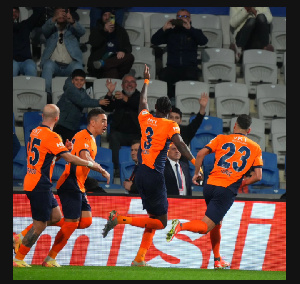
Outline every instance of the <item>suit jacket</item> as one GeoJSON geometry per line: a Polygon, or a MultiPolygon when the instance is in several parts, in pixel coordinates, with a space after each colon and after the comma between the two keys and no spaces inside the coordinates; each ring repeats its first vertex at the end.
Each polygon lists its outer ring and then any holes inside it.
{"type": "MultiPolygon", "coordinates": [[[[166,160],[166,161],[164,173],[166,186],[167,190],[167,195],[179,195],[179,191],[175,174],[170,163],[169,159],[166,160]]],[[[190,174],[188,165],[186,163],[179,161],[179,163],[181,167],[185,177],[186,186],[187,190],[187,196],[191,196],[192,195],[191,182],[191,176],[190,174]]]]}

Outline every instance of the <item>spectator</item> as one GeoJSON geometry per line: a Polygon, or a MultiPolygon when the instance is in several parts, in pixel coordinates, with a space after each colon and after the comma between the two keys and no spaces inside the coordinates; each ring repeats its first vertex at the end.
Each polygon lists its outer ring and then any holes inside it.
{"type": "Polygon", "coordinates": [[[33,76],[37,76],[37,67],[35,63],[32,58],[30,42],[30,34],[37,24],[41,15],[44,11],[44,8],[33,8],[33,14],[27,19],[20,22],[20,12],[19,7],[13,7],[13,77],[20,75],[33,76]]]}
{"type": "Polygon", "coordinates": [[[82,52],[80,49],[79,38],[85,34],[85,28],[80,23],[73,19],[72,15],[68,9],[57,7],[56,6],[53,17],[46,21],[46,22],[42,27],[43,33],[46,39],[46,46],[41,58],[42,76],[46,81],[46,90],[50,101],[51,95],[51,91],[52,78],[55,76],[69,76],[76,69],[83,69],[82,58],[82,52]]]}
{"type": "Polygon", "coordinates": [[[60,110],[60,119],[58,123],[55,127],[55,132],[61,135],[64,142],[68,139],[71,140],[75,134],[79,129],[83,108],[88,107],[98,107],[101,105],[105,105],[109,103],[109,100],[105,99],[101,100],[93,99],[90,98],[83,87],[84,87],[86,75],[82,69],[77,69],[72,72],[72,76],[66,79],[65,84],[63,88],[64,92],[59,100],[57,104],[60,110]]]}
{"type": "MultiPolygon", "coordinates": [[[[90,12],[90,29],[92,29],[96,27],[99,20],[101,21],[103,10],[106,10],[110,8],[108,7],[91,7],[90,12]]],[[[126,10],[126,8],[122,7],[116,7],[112,8],[109,9],[112,9],[113,14],[115,14],[116,18],[116,23],[121,26],[123,27],[124,25],[124,14],[126,10]]]]}
{"type": "Polygon", "coordinates": [[[206,44],[208,40],[201,30],[192,27],[190,12],[185,9],[180,9],[177,13],[176,20],[172,19],[168,20],[163,27],[158,30],[151,38],[151,43],[157,46],[163,44],[167,44],[167,67],[163,68],[158,74],[158,78],[163,81],[167,82],[168,86],[168,97],[173,100],[175,96],[175,83],[181,80],[192,80],[199,81],[199,67],[198,69],[197,54],[198,45],[202,46],[206,44]]]}
{"type": "Polygon", "coordinates": [[[138,109],[140,96],[140,92],[136,88],[136,79],[128,74],[123,77],[122,82],[122,91],[116,91],[114,97],[113,94],[115,90],[116,82],[114,83],[108,78],[106,84],[108,92],[104,99],[110,100],[108,105],[101,107],[106,111],[113,112],[111,125],[109,139],[109,146],[112,151],[113,163],[117,175],[118,173],[118,158],[119,150],[120,146],[130,146],[133,140],[139,140],[141,137],[141,132],[140,127],[138,121],[138,109]]]}
{"type": "Polygon", "coordinates": [[[166,161],[164,173],[166,186],[167,190],[167,195],[179,195],[190,196],[192,195],[191,182],[191,177],[188,164],[180,161],[181,154],[175,145],[172,143],[169,148],[168,157],[166,161]]]}
{"type": "Polygon", "coordinates": [[[235,42],[231,43],[230,48],[234,50],[236,55],[236,62],[239,62],[243,51],[250,49],[263,49],[271,51],[274,51],[273,45],[269,44],[270,40],[270,25],[272,21],[272,15],[269,7],[230,7],[230,26],[233,34],[233,38],[235,42]]]}
{"type": "Polygon", "coordinates": [[[135,174],[137,170],[138,166],[138,159],[137,154],[138,156],[138,150],[140,146],[140,140],[135,140],[132,142],[131,149],[131,157],[134,162],[135,162],[135,166],[132,173],[130,177],[123,182],[123,187],[127,190],[129,194],[139,194],[138,190],[135,183],[135,174]]]}
{"type": "Polygon", "coordinates": [[[117,23],[115,23],[115,17],[111,8],[103,9],[102,21],[99,21],[96,27],[92,29],[89,38],[89,42],[91,45],[91,53],[88,59],[88,71],[90,75],[99,78],[115,78],[120,79],[129,72],[135,59],[132,54],[132,47],[129,40],[129,37],[125,29],[117,23]]]}

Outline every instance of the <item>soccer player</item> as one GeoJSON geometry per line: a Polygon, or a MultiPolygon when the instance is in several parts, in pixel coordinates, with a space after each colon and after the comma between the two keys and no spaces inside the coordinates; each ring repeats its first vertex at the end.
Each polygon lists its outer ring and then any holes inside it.
{"type": "Polygon", "coordinates": [[[53,104],[47,104],[44,108],[42,114],[42,124],[36,128],[31,132],[27,148],[27,173],[24,179],[24,189],[30,202],[33,223],[26,228],[24,234],[19,234],[17,238],[13,237],[13,245],[15,249],[16,255],[13,261],[13,266],[18,267],[31,267],[23,260],[37,240],[48,224],[49,225],[59,222],[61,219],[61,211],[51,189],[52,185],[51,179],[53,170],[55,163],[55,157],[58,156],[63,158],[68,162],[78,166],[85,166],[101,173],[102,169],[99,164],[91,161],[84,160],[70,153],[68,149],[73,144],[68,141],[68,148],[63,144],[61,137],[57,133],[53,132],[53,128],[58,121],[60,112],[58,107],[53,104]]]}
{"type": "Polygon", "coordinates": [[[130,266],[149,266],[145,261],[145,256],[152,242],[153,237],[157,229],[164,229],[167,224],[168,203],[164,175],[164,169],[166,161],[168,148],[171,142],[175,144],[179,151],[192,162],[195,163],[195,159],[181,137],[179,127],[177,123],[168,119],[169,114],[171,110],[171,103],[168,97],[160,97],[156,103],[156,115],[150,114],[148,110],[147,97],[147,89],[150,77],[149,67],[145,64],[144,80],[144,84],[141,92],[139,106],[139,121],[142,135],[141,144],[138,155],[139,163],[135,179],[137,187],[143,203],[143,207],[147,212],[150,217],[133,217],[123,216],[112,210],[109,215],[108,221],[103,230],[103,237],[105,238],[110,230],[114,228],[117,224],[128,224],[138,227],[145,228],[140,247],[135,258],[130,266]]]}
{"type": "MultiPolygon", "coordinates": [[[[60,267],[55,258],[65,245],[70,237],[76,229],[84,229],[89,227],[92,223],[92,215],[90,206],[86,196],[84,184],[90,170],[83,166],[79,166],[68,164],[57,183],[57,192],[61,202],[64,218],[64,223],[57,234],[53,245],[48,255],[45,259],[42,265],[48,267],[60,267]]],[[[92,109],[87,116],[87,128],[75,134],[72,140],[73,146],[71,153],[72,154],[93,163],[97,152],[97,146],[95,140],[96,136],[103,134],[107,128],[107,118],[103,109],[92,109]]],[[[101,168],[100,174],[107,179],[108,185],[110,180],[110,175],[105,169],[101,168]]]]}
{"type": "Polygon", "coordinates": [[[215,153],[215,160],[214,167],[208,177],[207,183],[203,186],[203,193],[207,207],[205,214],[202,220],[193,220],[189,222],[183,223],[176,219],[172,221],[172,228],[167,234],[166,238],[169,243],[173,239],[175,235],[181,231],[186,230],[197,233],[204,234],[210,232],[210,238],[214,255],[214,269],[222,269],[231,265],[222,259],[219,253],[221,237],[220,231],[223,218],[234,202],[239,187],[254,183],[262,179],[262,151],[259,145],[246,136],[251,131],[250,127],[252,120],[249,115],[241,114],[237,119],[234,129],[233,134],[227,135],[220,134],[209,142],[205,147],[198,152],[195,165],[195,174],[192,179],[193,183],[198,185],[198,180],[202,178],[198,173],[205,156],[210,153],[215,153]],[[251,177],[243,178],[251,167],[255,168],[251,177]]]}

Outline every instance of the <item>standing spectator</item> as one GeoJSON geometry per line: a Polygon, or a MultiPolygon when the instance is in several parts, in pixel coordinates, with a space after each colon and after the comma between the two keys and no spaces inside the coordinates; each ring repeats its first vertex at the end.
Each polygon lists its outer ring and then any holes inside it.
{"type": "Polygon", "coordinates": [[[191,182],[191,177],[188,163],[180,162],[181,154],[175,145],[172,143],[169,148],[168,155],[165,166],[164,174],[167,191],[167,195],[177,195],[190,196],[192,195],[191,182]]]}
{"type": "Polygon", "coordinates": [[[132,49],[127,32],[122,26],[115,22],[115,16],[111,8],[103,9],[102,20],[98,22],[97,26],[90,31],[89,42],[91,45],[91,53],[88,59],[88,70],[89,74],[98,78],[113,78],[120,79],[129,72],[134,61],[134,57],[131,53],[132,49]]]}
{"type": "Polygon", "coordinates": [[[114,167],[118,175],[118,170],[119,160],[118,158],[120,146],[130,146],[133,140],[139,140],[141,137],[140,126],[138,120],[138,109],[140,97],[140,92],[136,88],[136,79],[132,76],[127,74],[123,77],[122,82],[122,91],[116,91],[114,96],[113,93],[115,91],[116,81],[114,84],[111,79],[107,79],[106,84],[108,91],[107,96],[106,94],[105,99],[109,100],[109,104],[102,107],[106,111],[113,112],[109,138],[109,146],[112,151],[112,155],[113,159],[114,167]]]}
{"type": "Polygon", "coordinates": [[[103,100],[91,99],[86,92],[84,88],[86,75],[82,69],[77,69],[72,72],[72,76],[66,79],[65,84],[63,88],[64,92],[59,100],[57,104],[60,110],[60,119],[54,130],[56,132],[62,136],[63,142],[67,139],[71,140],[72,138],[79,129],[82,112],[85,107],[98,107],[109,103],[109,101],[105,99],[103,100]]]}
{"type": "Polygon", "coordinates": [[[215,153],[215,162],[213,170],[210,173],[206,184],[204,184],[203,193],[207,207],[204,217],[200,220],[195,217],[193,221],[182,223],[176,219],[172,221],[172,228],[167,234],[167,241],[171,241],[177,233],[184,229],[195,233],[206,234],[210,231],[210,237],[214,258],[214,269],[221,269],[230,266],[228,262],[223,260],[220,255],[220,249],[221,233],[220,231],[223,218],[231,207],[236,197],[239,187],[254,183],[262,179],[262,167],[263,163],[261,147],[246,136],[251,131],[250,127],[252,120],[249,115],[243,114],[238,116],[237,120],[235,124],[233,134],[227,135],[220,134],[213,139],[203,148],[198,152],[195,165],[195,173],[192,179],[193,184],[199,185],[198,181],[204,177],[198,173],[206,155],[210,153],[215,153]],[[251,177],[243,179],[244,176],[253,165],[254,170],[251,177]]]}
{"type": "Polygon", "coordinates": [[[20,22],[20,12],[19,7],[13,7],[13,77],[20,75],[33,76],[37,76],[37,67],[35,62],[33,61],[31,52],[30,41],[30,35],[31,31],[35,28],[38,23],[40,17],[44,12],[44,8],[40,7],[40,8],[37,7],[33,8],[33,14],[27,19],[20,22]]]}
{"type": "Polygon", "coordinates": [[[140,146],[140,140],[135,140],[132,142],[131,149],[131,157],[134,162],[135,162],[135,166],[132,173],[130,177],[123,182],[123,187],[127,190],[129,194],[138,194],[138,190],[135,183],[135,174],[138,168],[138,150],[140,146]]]}
{"type": "Polygon", "coordinates": [[[206,44],[208,40],[201,30],[192,27],[190,12],[185,9],[180,9],[177,13],[176,20],[172,19],[168,20],[163,27],[158,30],[151,38],[151,43],[157,46],[163,44],[167,44],[167,67],[163,68],[158,74],[158,78],[163,81],[167,82],[168,86],[168,96],[170,99],[175,97],[175,83],[181,80],[190,80],[199,81],[200,70],[198,69],[197,54],[198,45],[202,46],[206,44]]]}
{"type": "Polygon", "coordinates": [[[272,21],[272,15],[269,7],[230,7],[230,24],[233,34],[233,38],[235,42],[231,43],[230,48],[235,51],[236,58],[236,62],[239,62],[241,55],[244,50],[253,49],[263,49],[271,51],[275,51],[273,47],[270,43],[270,25],[272,21]]]}
{"type": "Polygon", "coordinates": [[[122,7],[116,7],[112,8],[106,7],[91,7],[90,12],[90,29],[92,29],[97,26],[98,21],[102,19],[103,11],[105,11],[108,9],[112,9],[112,13],[115,14],[117,24],[123,27],[124,25],[124,14],[126,10],[126,8],[122,7]]]}
{"type": "Polygon", "coordinates": [[[80,49],[79,38],[85,34],[85,28],[80,23],[73,19],[72,15],[68,9],[57,7],[56,6],[53,17],[46,21],[42,28],[43,33],[46,39],[46,46],[41,58],[42,77],[46,80],[46,90],[50,101],[52,89],[51,91],[52,78],[56,76],[68,76],[76,69],[83,69],[82,58],[82,52],[80,49]]]}

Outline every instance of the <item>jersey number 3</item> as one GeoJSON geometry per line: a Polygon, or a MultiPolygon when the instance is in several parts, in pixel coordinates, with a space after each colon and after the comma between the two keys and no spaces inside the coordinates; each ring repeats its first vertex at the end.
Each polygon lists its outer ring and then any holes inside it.
{"type": "Polygon", "coordinates": [[[146,135],[147,141],[144,142],[144,149],[150,149],[151,145],[152,147],[151,141],[152,143],[152,137],[154,133],[152,128],[151,127],[147,127],[146,132],[145,131],[146,135]]]}
{"type": "MultiPolygon", "coordinates": [[[[230,163],[226,161],[230,158],[235,154],[236,150],[235,144],[231,143],[225,143],[221,148],[225,150],[229,148],[229,152],[225,154],[220,158],[218,162],[218,166],[228,169],[230,167],[230,163]]],[[[232,162],[232,166],[235,171],[239,172],[243,170],[244,170],[245,167],[247,163],[247,160],[250,156],[251,151],[250,150],[248,147],[244,146],[243,146],[238,149],[238,150],[241,154],[242,153],[244,152],[245,154],[241,156],[240,160],[242,161],[242,165],[239,167],[237,162],[236,161],[232,162]]]]}

